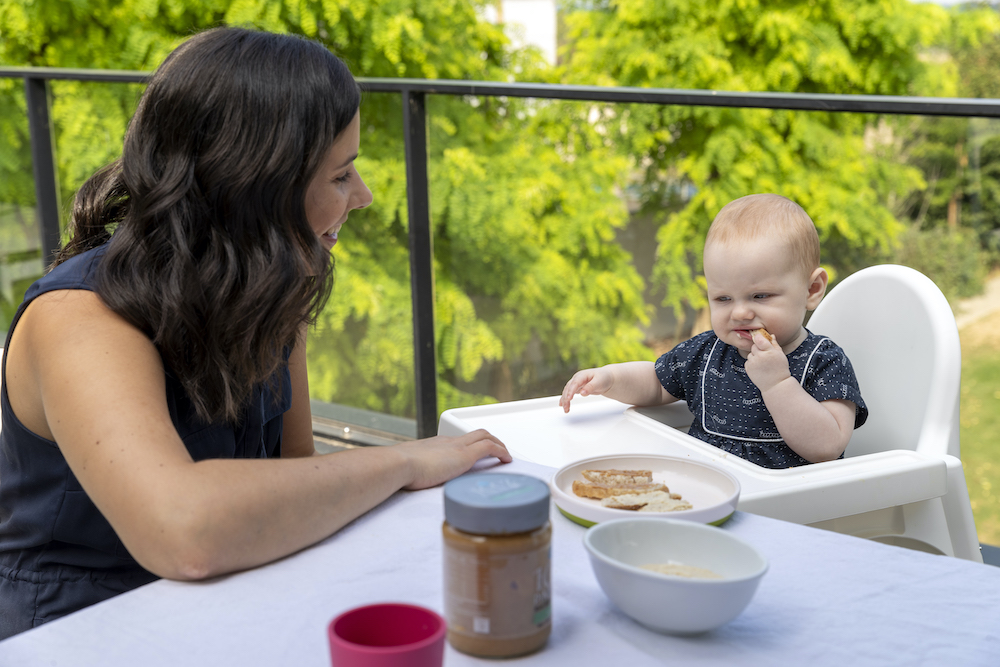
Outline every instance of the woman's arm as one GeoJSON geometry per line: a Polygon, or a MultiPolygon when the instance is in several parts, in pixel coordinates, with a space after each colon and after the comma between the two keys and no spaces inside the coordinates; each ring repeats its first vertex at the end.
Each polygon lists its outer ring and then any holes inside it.
{"type": "Polygon", "coordinates": [[[177,579],[197,579],[260,565],[294,552],[323,539],[402,488],[416,489],[437,485],[468,470],[479,459],[492,455],[507,463],[511,458],[502,444],[483,430],[455,438],[437,438],[390,447],[351,450],[330,455],[274,460],[192,460],[171,422],[166,404],[164,371],[157,350],[143,334],[107,309],[95,294],[84,291],[59,291],[40,296],[24,313],[12,340],[15,374],[7,377],[17,385],[15,412],[30,430],[56,441],[82,486],[140,564],[160,576],[177,579]]]}
{"type": "Polygon", "coordinates": [[[316,454],[312,428],[312,417],[309,396],[308,374],[306,358],[307,348],[307,329],[304,324],[300,331],[298,340],[289,358],[289,364],[292,392],[292,400],[291,407],[283,416],[281,456],[285,458],[312,456],[316,454]]]}

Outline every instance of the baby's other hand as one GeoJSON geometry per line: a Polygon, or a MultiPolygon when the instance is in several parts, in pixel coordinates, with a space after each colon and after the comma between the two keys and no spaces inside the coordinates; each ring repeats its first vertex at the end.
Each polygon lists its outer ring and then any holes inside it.
{"type": "Polygon", "coordinates": [[[781,347],[765,338],[761,333],[752,333],[753,346],[746,360],[745,369],[752,382],[763,392],[773,387],[790,376],[788,361],[781,347]]]}
{"type": "Polygon", "coordinates": [[[613,377],[611,371],[605,367],[582,370],[578,372],[567,382],[562,393],[559,404],[564,409],[564,413],[568,413],[570,409],[570,403],[574,395],[578,394],[582,396],[595,395],[602,395],[610,389],[613,383],[613,377]]]}

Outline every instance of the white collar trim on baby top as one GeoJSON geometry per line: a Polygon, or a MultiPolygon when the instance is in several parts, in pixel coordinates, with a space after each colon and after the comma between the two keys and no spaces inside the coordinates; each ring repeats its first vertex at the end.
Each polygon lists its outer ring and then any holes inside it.
{"type": "MultiPolygon", "coordinates": [[[[752,442],[784,442],[780,434],[775,433],[775,437],[767,437],[751,438],[714,431],[709,426],[709,415],[706,408],[707,404],[706,386],[711,366],[711,362],[718,348],[722,345],[722,352],[728,346],[717,337],[706,359],[702,369],[700,381],[701,387],[701,426],[704,431],[715,436],[752,442]]],[[[813,358],[818,349],[825,341],[830,340],[826,337],[820,337],[815,346],[810,352],[798,381],[800,385],[803,383],[813,358]]]]}

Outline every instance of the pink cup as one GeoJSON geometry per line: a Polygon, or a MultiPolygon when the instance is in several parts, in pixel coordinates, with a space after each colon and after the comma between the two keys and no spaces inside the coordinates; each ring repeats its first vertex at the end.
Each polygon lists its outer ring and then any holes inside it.
{"type": "Polygon", "coordinates": [[[432,610],[418,606],[399,603],[384,603],[360,607],[343,612],[329,623],[328,632],[333,667],[442,667],[446,627],[446,621],[432,610]]]}

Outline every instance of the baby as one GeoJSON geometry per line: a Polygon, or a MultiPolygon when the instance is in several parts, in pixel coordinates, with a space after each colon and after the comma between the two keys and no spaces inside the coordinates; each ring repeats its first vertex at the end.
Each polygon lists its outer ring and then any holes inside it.
{"type": "Polygon", "coordinates": [[[843,350],[828,338],[813,334],[803,327],[805,312],[815,310],[825,293],[829,277],[820,264],[819,238],[813,221],[799,205],[776,194],[746,195],[724,206],[708,231],[703,258],[712,328],[680,344],[654,362],[629,362],[578,371],[565,386],[559,403],[567,413],[574,395],[602,395],[634,405],[649,406],[684,400],[695,417],[688,434],[766,468],[782,468],[836,459],[842,457],[854,429],[865,423],[868,414],[852,367],[843,350]]]}

